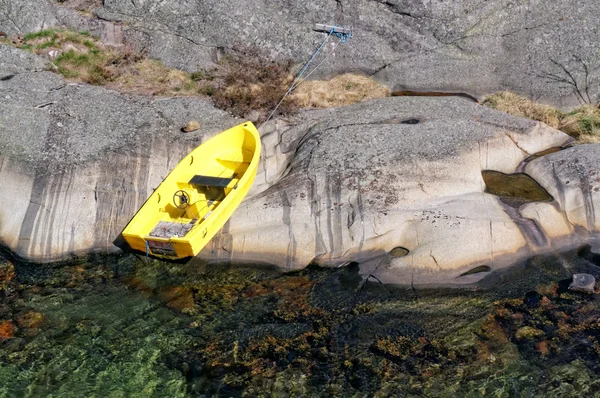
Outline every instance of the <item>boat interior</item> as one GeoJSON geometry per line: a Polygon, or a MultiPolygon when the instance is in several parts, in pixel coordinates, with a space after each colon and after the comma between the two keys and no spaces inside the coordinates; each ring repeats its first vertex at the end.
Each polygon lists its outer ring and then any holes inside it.
{"type": "MultiPolygon", "coordinates": [[[[151,229],[149,236],[159,238],[183,237],[195,226],[201,224],[208,219],[232,190],[236,189],[239,181],[250,164],[252,153],[246,150],[233,150],[207,162],[203,159],[201,168],[203,174],[192,174],[195,168],[189,167],[178,176],[177,180],[165,186],[160,186],[155,193],[159,204],[165,203],[154,215],[150,215],[148,231],[151,229]]],[[[193,166],[195,159],[190,155],[189,166],[193,166]]]]}

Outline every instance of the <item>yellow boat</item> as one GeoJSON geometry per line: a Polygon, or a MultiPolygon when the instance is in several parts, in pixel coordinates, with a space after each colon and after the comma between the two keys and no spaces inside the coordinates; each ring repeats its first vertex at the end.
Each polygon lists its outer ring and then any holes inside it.
{"type": "Polygon", "coordinates": [[[260,158],[261,144],[257,128],[250,122],[246,122],[223,132],[211,138],[188,154],[171,172],[151,195],[122,232],[123,237],[132,249],[163,258],[185,258],[197,255],[230,217],[246,195],[255,178],[260,158]]]}

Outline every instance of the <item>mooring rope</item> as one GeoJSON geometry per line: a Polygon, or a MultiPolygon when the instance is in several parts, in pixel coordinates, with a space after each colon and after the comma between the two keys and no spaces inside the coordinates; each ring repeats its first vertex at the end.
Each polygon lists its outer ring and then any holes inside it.
{"type": "Polygon", "coordinates": [[[311,75],[327,58],[334,51],[338,44],[347,42],[351,38],[351,33],[345,33],[335,32],[336,27],[335,26],[331,28],[329,33],[305,65],[301,69],[297,76],[279,102],[267,118],[259,127],[260,130],[272,117],[288,95],[311,75]],[[329,39],[333,35],[340,39],[339,41],[329,53],[304,79],[300,80],[310,65],[319,54],[329,39]]]}
{"type": "Polygon", "coordinates": [[[335,49],[342,41],[338,41],[334,46],[326,55],[321,61],[318,65],[313,68],[310,73],[309,73],[300,81],[295,85],[293,86],[292,91],[302,83],[307,80],[310,75],[317,70],[320,65],[324,63],[331,54],[334,53],[335,49]]]}

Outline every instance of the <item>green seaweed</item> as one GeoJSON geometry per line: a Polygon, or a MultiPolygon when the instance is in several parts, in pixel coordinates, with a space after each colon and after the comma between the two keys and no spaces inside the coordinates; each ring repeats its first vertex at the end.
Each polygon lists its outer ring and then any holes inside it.
{"type": "Polygon", "coordinates": [[[326,269],[312,266],[286,275],[266,267],[205,264],[196,261],[181,265],[133,256],[97,256],[59,264],[35,265],[0,257],[0,293],[4,299],[0,309],[0,355],[0,397],[25,396],[273,396],[480,396],[547,395],[551,396],[592,395],[600,393],[600,350],[599,301],[596,296],[570,292],[565,286],[565,260],[578,272],[593,272],[596,266],[569,252],[558,261],[551,256],[535,258],[523,266],[498,275],[503,282],[484,290],[470,290],[382,288],[378,283],[362,283],[357,267],[326,269]]]}

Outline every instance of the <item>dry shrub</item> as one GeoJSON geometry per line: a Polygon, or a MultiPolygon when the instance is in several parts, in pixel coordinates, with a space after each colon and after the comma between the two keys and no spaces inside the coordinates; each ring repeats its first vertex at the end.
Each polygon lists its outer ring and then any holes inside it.
{"type": "Polygon", "coordinates": [[[354,74],[344,74],[329,80],[303,81],[293,93],[292,97],[300,107],[305,107],[324,108],[342,106],[356,103],[371,99],[390,96],[390,89],[368,77],[354,74]]]}
{"type": "MultiPolygon", "coordinates": [[[[232,53],[222,58],[216,70],[209,73],[208,82],[201,84],[199,90],[211,96],[216,106],[238,116],[244,117],[253,111],[258,111],[260,115],[258,121],[264,120],[275,108],[286,92],[293,79],[291,72],[292,62],[278,63],[272,61],[255,49],[232,53]]],[[[288,96],[282,103],[278,110],[277,115],[292,114],[297,108],[297,104],[288,96]]]]}
{"type": "Polygon", "coordinates": [[[517,116],[519,116],[543,122],[566,133],[575,138],[581,143],[595,143],[600,142],[600,107],[597,105],[584,105],[568,113],[564,113],[557,109],[547,105],[537,103],[513,93],[504,91],[486,97],[482,102],[482,104],[505,112],[517,116]]]}
{"type": "Polygon", "coordinates": [[[526,98],[511,92],[503,91],[491,95],[482,100],[482,104],[505,112],[517,116],[528,118],[534,120],[540,121],[554,128],[559,128],[562,114],[559,110],[550,106],[536,103],[526,98]]]}

